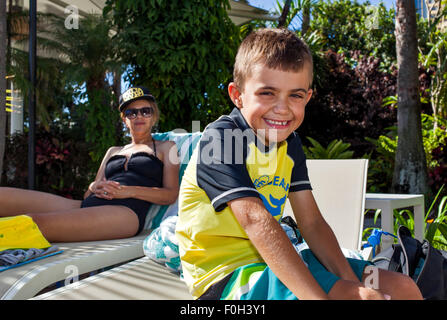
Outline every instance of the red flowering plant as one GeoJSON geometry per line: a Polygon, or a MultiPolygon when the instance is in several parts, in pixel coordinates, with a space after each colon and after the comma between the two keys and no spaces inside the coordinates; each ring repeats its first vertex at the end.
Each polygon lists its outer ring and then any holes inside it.
{"type": "MultiPolygon", "coordinates": [[[[60,195],[68,198],[81,199],[89,183],[94,177],[96,169],[93,165],[89,155],[88,146],[74,131],[51,128],[49,132],[39,127],[36,133],[36,164],[35,168],[36,182],[36,189],[42,191],[60,195]]],[[[23,134],[15,134],[7,140],[2,185],[21,188],[28,188],[28,142],[27,133],[23,134]]]]}

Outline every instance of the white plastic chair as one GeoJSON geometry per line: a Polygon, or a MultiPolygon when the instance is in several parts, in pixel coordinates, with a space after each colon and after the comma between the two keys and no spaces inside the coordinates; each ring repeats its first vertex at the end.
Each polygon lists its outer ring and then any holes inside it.
{"type": "MultiPolygon", "coordinates": [[[[352,250],[361,250],[361,240],[363,228],[368,162],[368,159],[347,159],[339,160],[331,159],[329,160],[307,160],[308,173],[313,190],[312,192],[319,208],[323,216],[333,230],[341,247],[352,250]]],[[[284,215],[289,215],[293,217],[292,210],[289,202],[287,200],[284,215]]]]}

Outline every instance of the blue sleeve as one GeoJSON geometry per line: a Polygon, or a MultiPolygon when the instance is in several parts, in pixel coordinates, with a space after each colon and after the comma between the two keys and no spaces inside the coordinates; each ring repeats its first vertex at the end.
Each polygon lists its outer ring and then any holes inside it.
{"type": "Polygon", "coordinates": [[[308,172],[306,164],[306,158],[302,146],[301,140],[297,134],[293,134],[292,138],[289,141],[289,154],[292,158],[295,164],[293,168],[291,178],[291,182],[289,192],[295,192],[305,190],[312,190],[310,180],[308,176],[308,172]]]}
{"type": "Polygon", "coordinates": [[[216,211],[222,211],[227,206],[227,202],[238,198],[247,197],[259,197],[259,193],[254,186],[246,167],[245,161],[247,152],[245,139],[241,139],[230,124],[226,127],[210,127],[205,130],[199,143],[199,153],[196,173],[198,186],[205,191],[216,211]]]}

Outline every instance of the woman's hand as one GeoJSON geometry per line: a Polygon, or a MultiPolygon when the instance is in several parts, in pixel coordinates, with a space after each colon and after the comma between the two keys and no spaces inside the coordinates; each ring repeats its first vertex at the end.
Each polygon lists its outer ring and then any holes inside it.
{"type": "Polygon", "coordinates": [[[125,196],[123,196],[123,186],[122,186],[117,182],[103,179],[95,184],[93,192],[94,193],[96,197],[105,199],[110,200],[116,198],[125,198],[125,196]]]}

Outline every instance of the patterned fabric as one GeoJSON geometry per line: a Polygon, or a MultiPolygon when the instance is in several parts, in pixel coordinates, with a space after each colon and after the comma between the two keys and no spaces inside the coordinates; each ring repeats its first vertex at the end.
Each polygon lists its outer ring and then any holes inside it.
{"type": "MultiPolygon", "coordinates": [[[[297,300],[296,296],[280,281],[265,263],[254,263],[236,269],[222,292],[220,299],[225,300],[297,300]]],[[[294,230],[287,224],[281,222],[281,226],[291,241],[295,249],[302,259],[304,263],[322,288],[327,294],[332,287],[340,278],[329,272],[318,260],[314,255],[305,242],[299,243],[294,230]]],[[[360,254],[352,250],[342,248],[343,253],[347,259],[356,276],[361,279],[365,267],[372,264],[371,262],[363,260],[360,254]]]]}
{"type": "MultiPolygon", "coordinates": [[[[179,182],[180,182],[193,151],[197,144],[201,136],[201,132],[189,133],[177,133],[170,131],[171,132],[159,133],[154,133],[152,137],[156,140],[166,141],[168,140],[176,143],[179,154],[180,163],[179,178],[179,182]]],[[[144,228],[145,230],[156,229],[165,218],[172,215],[177,215],[177,202],[171,205],[152,205],[149,210],[145,221],[144,228]]]]}
{"type": "MultiPolygon", "coordinates": [[[[296,300],[297,298],[276,276],[265,263],[254,263],[236,269],[224,289],[220,299],[225,300],[296,300]]],[[[328,294],[333,286],[340,278],[331,273],[319,262],[310,249],[303,249],[300,253],[309,270],[322,289],[328,294]]],[[[365,267],[372,264],[370,262],[357,259],[346,258],[359,280],[362,279],[363,272],[365,267]]]]}
{"type": "Polygon", "coordinates": [[[171,271],[181,273],[181,266],[179,254],[178,243],[175,234],[175,228],[178,216],[171,216],[162,221],[159,227],[154,230],[143,242],[143,249],[146,256],[158,263],[163,264],[171,271]]]}

